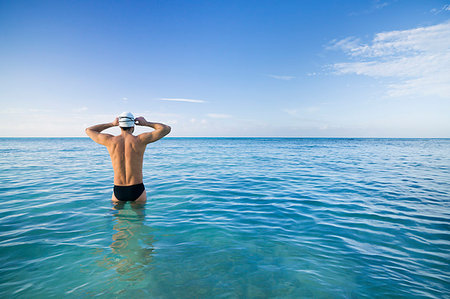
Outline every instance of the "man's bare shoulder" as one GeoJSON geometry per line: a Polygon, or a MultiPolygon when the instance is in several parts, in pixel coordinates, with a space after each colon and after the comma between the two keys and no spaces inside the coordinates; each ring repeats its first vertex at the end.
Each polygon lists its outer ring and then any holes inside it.
{"type": "Polygon", "coordinates": [[[119,143],[124,141],[124,140],[123,136],[119,135],[115,135],[117,136],[113,136],[111,139],[111,143],[115,143],[113,144],[119,143]]]}
{"type": "Polygon", "coordinates": [[[119,135],[115,136],[112,136],[110,140],[109,145],[108,147],[115,148],[116,148],[121,145],[125,144],[125,140],[123,136],[119,135]]]}

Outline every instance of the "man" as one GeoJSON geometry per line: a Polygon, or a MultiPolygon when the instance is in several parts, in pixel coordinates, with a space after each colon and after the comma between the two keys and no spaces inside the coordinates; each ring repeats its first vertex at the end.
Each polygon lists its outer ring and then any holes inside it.
{"type": "Polygon", "coordinates": [[[143,181],[142,169],[144,152],[147,144],[154,142],[169,134],[171,130],[170,126],[159,123],[147,122],[144,117],[139,117],[135,118],[130,112],[124,112],[111,123],[101,124],[92,126],[86,129],[86,134],[94,141],[102,145],[106,146],[110,155],[114,172],[114,186],[112,200],[114,203],[130,201],[141,204],[146,202],[146,193],[143,181]],[[133,135],[135,125],[152,127],[154,131],[141,134],[137,136],[133,135]],[[118,125],[121,129],[121,134],[116,137],[110,134],[100,133],[104,130],[118,125]]]}

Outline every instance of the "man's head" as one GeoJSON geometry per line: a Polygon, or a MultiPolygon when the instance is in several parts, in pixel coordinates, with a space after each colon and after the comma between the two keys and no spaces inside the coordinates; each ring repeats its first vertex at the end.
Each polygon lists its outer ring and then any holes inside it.
{"type": "Polygon", "coordinates": [[[133,114],[130,112],[124,112],[119,115],[119,127],[124,131],[128,131],[132,133],[134,131],[135,121],[133,114]]]}

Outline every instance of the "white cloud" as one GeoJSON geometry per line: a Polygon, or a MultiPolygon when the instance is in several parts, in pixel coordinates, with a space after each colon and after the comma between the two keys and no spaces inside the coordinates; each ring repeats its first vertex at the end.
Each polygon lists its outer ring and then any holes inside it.
{"type": "Polygon", "coordinates": [[[268,75],[269,77],[280,80],[284,80],[287,81],[295,78],[295,76],[278,75],[268,75]]]}
{"type": "Polygon", "coordinates": [[[361,11],[355,11],[350,13],[350,16],[357,16],[365,14],[370,14],[382,9],[387,6],[391,4],[388,2],[377,0],[372,1],[372,2],[368,8],[361,11]]]}
{"type": "Polygon", "coordinates": [[[377,33],[371,43],[365,44],[358,39],[351,37],[338,41],[333,41],[330,49],[339,49],[345,52],[352,59],[357,61],[338,63],[331,66],[337,74],[357,74],[380,78],[384,77],[396,80],[387,86],[387,94],[391,96],[422,95],[434,95],[450,99],[450,21],[437,25],[412,29],[408,30],[377,33]]]}
{"type": "Polygon", "coordinates": [[[127,97],[123,97],[122,100],[124,101],[128,101],[128,98],[127,97]]]}
{"type": "Polygon", "coordinates": [[[159,100],[166,101],[172,101],[181,102],[198,103],[202,103],[206,102],[204,100],[194,99],[177,98],[162,98],[159,100]]]}
{"type": "Polygon", "coordinates": [[[375,4],[375,9],[381,9],[389,5],[389,3],[387,2],[376,1],[375,4]]]}
{"type": "Polygon", "coordinates": [[[207,116],[211,118],[221,119],[230,118],[233,116],[226,114],[209,113],[208,113],[207,116]]]}
{"type": "Polygon", "coordinates": [[[437,14],[442,12],[446,12],[450,11],[450,4],[445,4],[444,6],[439,9],[434,8],[434,9],[431,10],[431,13],[437,14]]]}
{"type": "Polygon", "coordinates": [[[298,116],[299,110],[295,109],[283,109],[281,110],[291,116],[298,116]]]}

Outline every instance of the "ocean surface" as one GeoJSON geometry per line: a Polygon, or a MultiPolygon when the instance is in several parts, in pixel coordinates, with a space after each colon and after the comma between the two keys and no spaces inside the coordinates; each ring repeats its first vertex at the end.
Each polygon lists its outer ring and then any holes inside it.
{"type": "Polygon", "coordinates": [[[450,298],[450,139],[361,139],[241,138],[166,138],[148,146],[144,160],[144,181],[148,194],[146,206],[113,206],[110,201],[113,181],[111,163],[106,149],[86,138],[0,138],[0,298],[322,298],[450,298]]]}

